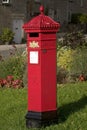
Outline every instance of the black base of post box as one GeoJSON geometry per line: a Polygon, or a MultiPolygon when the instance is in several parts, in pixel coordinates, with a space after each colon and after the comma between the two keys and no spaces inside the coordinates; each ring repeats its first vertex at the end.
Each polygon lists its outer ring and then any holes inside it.
{"type": "Polygon", "coordinates": [[[26,115],[26,124],[27,128],[36,128],[34,127],[38,128],[44,126],[49,126],[51,124],[58,123],[57,111],[52,111],[42,112],[38,112],[28,111],[28,113],[26,115]]]}

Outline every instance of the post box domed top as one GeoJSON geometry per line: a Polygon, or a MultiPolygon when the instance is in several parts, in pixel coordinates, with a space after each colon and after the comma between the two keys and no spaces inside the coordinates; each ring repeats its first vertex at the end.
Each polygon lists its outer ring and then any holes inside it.
{"type": "Polygon", "coordinates": [[[40,15],[39,15],[35,17],[31,20],[23,25],[23,27],[26,33],[27,32],[57,32],[59,27],[60,27],[60,24],[56,22],[51,18],[50,17],[45,15],[44,12],[44,7],[42,6],[40,6],[40,15]]]}

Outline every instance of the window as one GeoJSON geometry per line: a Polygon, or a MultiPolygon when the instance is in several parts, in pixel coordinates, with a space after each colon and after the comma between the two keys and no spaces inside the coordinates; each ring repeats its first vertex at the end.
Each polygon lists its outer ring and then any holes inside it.
{"type": "Polygon", "coordinates": [[[80,0],[80,6],[83,7],[83,0],[80,0]]]}
{"type": "Polygon", "coordinates": [[[54,10],[50,8],[48,14],[53,20],[54,18],[54,10]]]}
{"type": "Polygon", "coordinates": [[[8,4],[9,2],[9,0],[2,0],[3,5],[4,4],[8,4]]]}
{"type": "Polygon", "coordinates": [[[60,22],[60,19],[61,13],[59,9],[57,9],[56,12],[57,12],[56,16],[56,20],[59,22],[60,22]]]}

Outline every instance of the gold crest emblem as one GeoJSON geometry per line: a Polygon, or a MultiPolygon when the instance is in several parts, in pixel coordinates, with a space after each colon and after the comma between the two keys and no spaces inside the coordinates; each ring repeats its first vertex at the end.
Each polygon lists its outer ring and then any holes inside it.
{"type": "Polygon", "coordinates": [[[39,46],[38,42],[32,41],[31,43],[30,41],[29,47],[34,48],[40,47],[39,46]]]}

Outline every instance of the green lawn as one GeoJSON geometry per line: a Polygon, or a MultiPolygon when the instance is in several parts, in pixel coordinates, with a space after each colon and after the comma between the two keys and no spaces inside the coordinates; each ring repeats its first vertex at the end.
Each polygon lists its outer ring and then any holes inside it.
{"type": "MultiPolygon", "coordinates": [[[[87,83],[79,83],[77,84],[71,84],[58,86],[57,98],[58,104],[58,114],[59,121],[58,119],[58,124],[51,125],[44,128],[40,128],[39,130],[87,130],[87,83]]],[[[4,89],[0,88],[0,130],[27,130],[25,123],[25,115],[27,111],[27,90],[26,88],[20,89],[4,89]]],[[[29,130],[34,130],[32,129],[31,129],[29,130]]]]}

